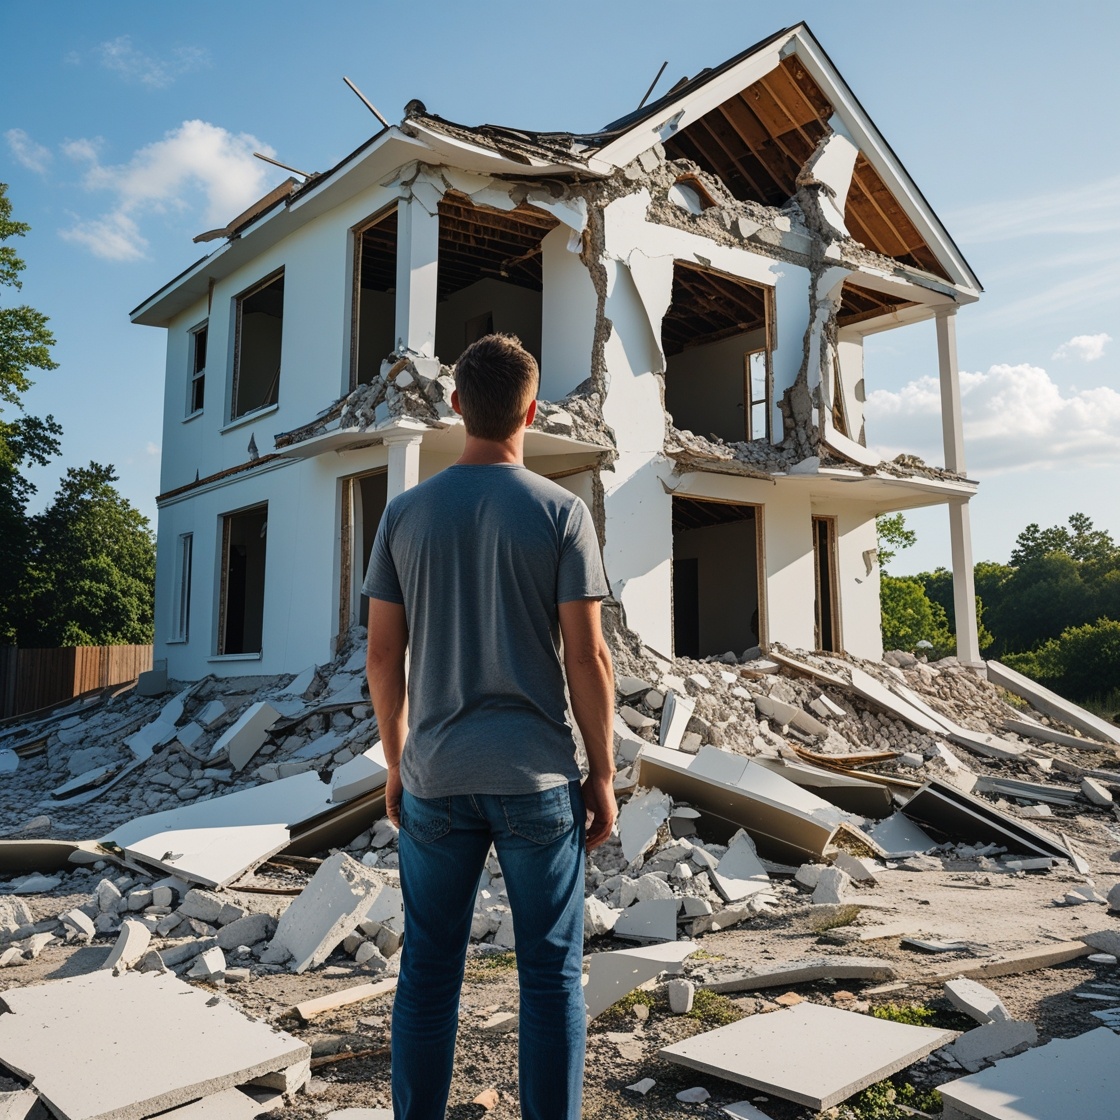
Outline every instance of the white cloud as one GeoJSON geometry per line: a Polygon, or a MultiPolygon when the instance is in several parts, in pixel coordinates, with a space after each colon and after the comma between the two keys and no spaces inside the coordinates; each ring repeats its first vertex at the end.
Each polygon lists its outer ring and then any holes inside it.
{"type": "Polygon", "coordinates": [[[252,156],[255,149],[271,155],[274,150],[249,134],[234,134],[208,122],[192,120],[167,133],[163,139],[139,149],[127,163],[107,166],[99,161],[100,141],[84,139],[67,142],[63,150],[75,161],[87,164],[82,182],[89,191],[107,191],[116,197],[112,210],[94,219],[79,219],[72,228],[60,232],[65,239],[82,244],[104,259],[123,261],[142,259],[148,244],[140,228],[140,220],[150,214],[197,213],[200,226],[214,227],[223,225],[265,192],[278,173],[252,156]]]}
{"type": "Polygon", "coordinates": [[[1058,348],[1052,356],[1056,359],[1067,358],[1077,358],[1083,361],[1090,362],[1098,360],[1103,357],[1106,344],[1112,341],[1111,336],[1104,332],[1096,334],[1075,336],[1058,348]]]}
{"type": "Polygon", "coordinates": [[[46,173],[53,157],[49,149],[37,143],[23,129],[11,128],[4,134],[13,157],[24,167],[39,174],[46,173]]]}
{"type": "MultiPolygon", "coordinates": [[[[1043,368],[1026,364],[1014,365],[996,364],[985,373],[962,372],[960,377],[966,460],[970,474],[1073,467],[1120,466],[1120,392],[1106,386],[1064,393],[1043,368]]],[[[870,392],[866,405],[869,440],[888,459],[902,451],[917,454],[934,464],[942,462],[939,383],[935,377],[922,377],[896,391],[881,389],[870,392]]]]}
{"type": "Polygon", "coordinates": [[[158,456],[161,450],[159,445],[151,441],[148,441],[145,446],[145,451],[148,456],[158,456]]]}
{"type": "Polygon", "coordinates": [[[175,48],[168,56],[162,58],[145,53],[134,46],[130,36],[125,35],[99,44],[97,51],[102,66],[119,74],[127,80],[137,82],[152,89],[163,89],[169,87],[180,77],[211,64],[208,52],[201,48],[188,46],[175,48]]]}

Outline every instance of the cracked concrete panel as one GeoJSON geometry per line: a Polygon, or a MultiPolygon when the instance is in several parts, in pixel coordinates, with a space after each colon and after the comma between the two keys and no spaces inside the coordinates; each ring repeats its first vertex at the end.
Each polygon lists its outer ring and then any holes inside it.
{"type": "Polygon", "coordinates": [[[619,261],[606,261],[607,286],[605,312],[612,326],[603,350],[608,386],[602,415],[615,434],[620,451],[611,471],[602,472],[606,526],[604,557],[614,596],[624,605],[629,625],[657,648],[671,649],[671,625],[666,605],[671,593],[671,499],[662,486],[659,471],[666,426],[660,379],[653,371],[661,360],[660,344],[652,335],[648,314],[630,269],[619,261]]]}
{"type": "MultiPolygon", "coordinates": [[[[586,199],[579,197],[570,199],[555,198],[547,192],[539,191],[531,191],[526,195],[525,202],[550,214],[571,230],[580,234],[587,228],[588,210],[586,199]]],[[[578,241],[575,251],[579,251],[578,241]]]]}
{"type": "Polygon", "coordinates": [[[859,151],[846,132],[840,119],[835,116],[831,119],[832,134],[823,138],[797,177],[798,191],[814,189],[821,223],[837,237],[850,237],[844,218],[845,205],[859,151]]]}
{"type": "Polygon", "coordinates": [[[807,296],[811,278],[808,268],[782,263],[777,272],[774,294],[775,342],[772,359],[774,407],[771,420],[774,442],[780,442],[790,433],[784,432],[785,422],[779,404],[785,394],[794,387],[805,359],[805,341],[809,328],[809,303],[807,296]]]}

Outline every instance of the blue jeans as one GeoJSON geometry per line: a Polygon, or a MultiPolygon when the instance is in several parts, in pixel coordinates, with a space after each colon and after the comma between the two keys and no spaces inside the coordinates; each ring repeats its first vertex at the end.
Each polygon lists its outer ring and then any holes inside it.
{"type": "Polygon", "coordinates": [[[492,842],[498,854],[512,911],[520,989],[519,1044],[519,1087],[522,1120],[580,1120],[586,1024],[582,982],[585,814],[578,781],[529,795],[464,795],[422,800],[404,791],[400,813],[399,858],[405,913],[405,935],[392,1019],[392,1093],[395,1120],[443,1120],[450,1090],[461,986],[479,880],[492,842]]]}

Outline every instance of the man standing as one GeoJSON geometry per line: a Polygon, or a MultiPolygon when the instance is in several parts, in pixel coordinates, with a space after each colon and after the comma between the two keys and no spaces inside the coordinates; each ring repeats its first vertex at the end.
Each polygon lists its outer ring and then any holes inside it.
{"type": "Polygon", "coordinates": [[[491,844],[496,847],[512,911],[520,988],[519,1085],[522,1120],[579,1120],[586,1030],[582,985],[584,853],[607,839],[615,820],[612,665],[600,625],[600,600],[609,593],[590,513],[581,499],[524,468],[524,432],[535,416],[538,364],[512,336],[488,335],[466,349],[457,363],[452,404],[464,419],[467,444],[457,463],[388,503],[377,533],[363,590],[370,598],[367,674],[389,772],[386,813],[400,828],[399,847],[406,930],[392,1024],[392,1088],[395,1120],[443,1120],[451,1082],[460,989],[479,879],[491,844]],[[581,784],[564,691],[565,673],[574,716],[584,741],[590,773],[581,784]]]}

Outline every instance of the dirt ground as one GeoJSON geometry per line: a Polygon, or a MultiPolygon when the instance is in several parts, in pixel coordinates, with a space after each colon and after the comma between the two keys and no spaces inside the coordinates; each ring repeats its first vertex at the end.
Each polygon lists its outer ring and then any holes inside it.
{"type": "MultiPolygon", "coordinates": [[[[869,956],[887,960],[910,985],[906,990],[866,997],[869,1003],[924,1003],[947,1012],[940,985],[922,985],[922,977],[976,957],[1049,942],[1073,940],[1097,929],[1120,929],[1120,917],[1098,905],[1068,906],[1055,904],[1070,887],[1086,880],[1071,869],[1016,876],[981,870],[963,862],[958,870],[918,872],[886,871],[877,886],[862,888],[854,897],[866,905],[852,924],[822,930],[805,896],[788,887],[777,911],[730,930],[700,936],[700,953],[685,963],[685,974],[700,983],[747,968],[824,955],[869,956]],[[911,936],[968,943],[967,952],[929,953],[902,947],[900,924],[911,936]],[[858,940],[882,926],[891,936],[858,940]]],[[[255,971],[249,981],[221,986],[221,993],[254,1014],[310,1043],[316,1069],[309,1089],[276,1114],[286,1120],[309,1120],[341,1107],[389,1107],[389,1029],[392,995],[338,1010],[305,1024],[290,1018],[291,1005],[371,979],[365,969],[344,961],[301,976],[255,971]]],[[[590,1025],[585,1083],[584,1120],[648,1120],[653,1117],[711,1114],[712,1107],[744,1099],[756,1101],[775,1120],[806,1120],[813,1111],[660,1060],[659,1047],[721,1024],[719,1019],[675,1016],[655,986],[647,1019],[640,1020],[632,1008],[609,1011],[590,1025]],[[676,1092],[700,1084],[712,1095],[706,1105],[678,1103],[676,1092]],[[643,1098],[625,1088],[644,1077],[654,1078],[656,1086],[643,1098]]],[[[513,955],[472,948],[463,992],[457,1055],[448,1116],[450,1120],[517,1119],[517,1033],[485,1033],[480,1027],[493,1012],[517,1010],[517,981],[513,955]],[[493,1087],[501,1099],[491,1111],[471,1102],[481,1092],[493,1087]]],[[[1081,959],[1053,968],[984,982],[1002,998],[1013,1016],[1035,1022],[1041,1040],[1075,1036],[1100,1024],[1090,1012],[1104,1005],[1075,999],[1072,993],[1088,982],[1120,984],[1120,968],[1081,959]]],[[[91,971],[99,966],[110,949],[102,946],[50,946],[34,961],[0,972],[0,990],[91,971]]],[[[802,984],[793,990],[807,1000],[858,1009],[868,982],[802,984]]],[[[712,1011],[757,1014],[775,1010],[783,988],[717,999],[712,1011]]],[[[923,1088],[957,1075],[932,1058],[910,1069],[910,1078],[923,1088]]],[[[56,894],[28,899],[38,918],[81,903],[87,896],[56,894]]],[[[1105,845],[1092,845],[1095,879],[1106,888],[1120,876],[1120,864],[1108,862],[1105,845]]],[[[621,947],[605,937],[589,946],[590,953],[621,947]]]]}

